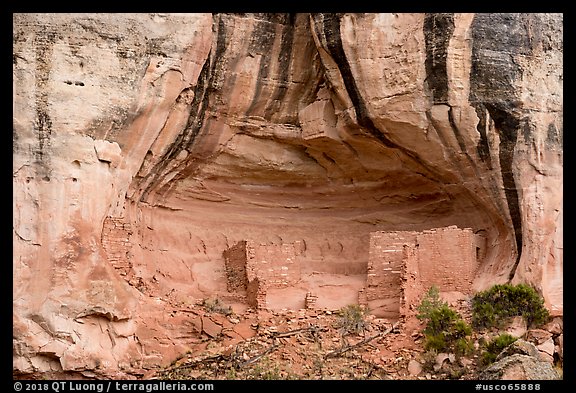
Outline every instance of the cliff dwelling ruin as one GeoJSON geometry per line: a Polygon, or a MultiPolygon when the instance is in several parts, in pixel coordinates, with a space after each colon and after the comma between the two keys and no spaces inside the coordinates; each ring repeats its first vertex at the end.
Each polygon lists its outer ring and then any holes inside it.
{"type": "MultiPolygon", "coordinates": [[[[420,300],[423,293],[433,285],[445,292],[472,293],[472,285],[475,273],[486,252],[486,239],[481,233],[475,234],[472,229],[449,226],[421,231],[376,231],[369,233],[367,243],[358,245],[367,249],[366,259],[345,264],[329,258],[316,258],[306,249],[311,246],[303,239],[288,243],[260,242],[253,240],[242,240],[222,250],[221,261],[213,261],[213,271],[219,275],[220,281],[225,280],[225,287],[214,287],[214,295],[231,302],[239,302],[256,309],[289,309],[318,308],[335,309],[351,304],[362,304],[375,316],[396,319],[406,314],[406,308],[420,300]]],[[[134,275],[130,238],[132,231],[128,225],[110,217],[105,220],[102,241],[109,261],[126,281],[136,287],[144,285],[141,278],[134,275]]]]}
{"type": "Polygon", "coordinates": [[[480,235],[475,235],[470,228],[461,229],[455,226],[417,232],[413,231],[377,232],[370,233],[369,258],[359,271],[349,272],[327,264],[320,268],[309,269],[306,264],[304,242],[300,241],[288,244],[263,244],[248,240],[241,241],[224,251],[228,291],[239,295],[252,307],[260,309],[289,308],[297,309],[314,307],[333,308],[356,303],[367,306],[368,310],[377,316],[396,319],[405,312],[404,308],[420,298],[423,292],[433,285],[446,292],[455,291],[463,293],[470,293],[475,270],[484,251],[484,238],[480,235]]]}
{"type": "Polygon", "coordinates": [[[188,350],[194,309],[208,298],[217,297],[240,313],[253,308],[265,310],[335,309],[361,303],[380,318],[401,319],[433,283],[443,292],[473,293],[499,283],[527,283],[539,290],[553,316],[563,316],[563,42],[561,14],[264,13],[121,14],[27,13],[13,15],[13,313],[14,371],[87,370],[99,375],[169,361],[188,350]]]}

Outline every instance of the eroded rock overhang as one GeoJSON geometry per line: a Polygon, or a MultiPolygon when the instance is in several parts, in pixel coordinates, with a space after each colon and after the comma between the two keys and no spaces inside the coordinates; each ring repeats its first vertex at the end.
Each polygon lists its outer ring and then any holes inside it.
{"type": "Polygon", "coordinates": [[[540,14],[29,14],[14,16],[14,280],[15,316],[24,331],[43,331],[17,351],[25,358],[52,341],[48,355],[36,356],[35,367],[85,367],[100,355],[97,348],[110,345],[105,337],[88,349],[77,339],[114,325],[115,345],[107,361],[117,364],[127,356],[162,357],[137,346],[135,336],[150,347],[154,345],[132,321],[147,318],[150,332],[154,313],[145,313],[147,298],[175,292],[196,297],[226,290],[222,251],[244,238],[281,244],[304,240],[310,267],[366,265],[371,231],[418,231],[450,225],[471,229],[487,239],[486,252],[474,278],[475,289],[510,280],[533,284],[544,296],[551,312],[562,315],[562,14],[540,14]],[[30,278],[38,274],[48,279],[38,284],[30,278]],[[126,286],[121,272],[131,275],[126,286]]]}
{"type": "MultiPolygon", "coordinates": [[[[494,24],[483,14],[379,15],[298,14],[294,15],[215,15],[213,41],[192,92],[185,126],[169,116],[166,124],[181,124],[176,138],[159,138],[148,151],[129,192],[133,200],[164,206],[216,223],[279,224],[278,229],[264,231],[281,237],[285,226],[317,233],[319,228],[358,227],[361,234],[373,229],[427,229],[434,222],[441,225],[458,225],[488,232],[491,254],[478,276],[503,281],[513,278],[523,253],[531,252],[522,223],[528,219],[522,209],[522,159],[532,155],[542,105],[559,110],[556,91],[546,101],[536,88],[535,72],[521,61],[529,61],[548,68],[539,57],[558,45],[552,15],[497,15],[502,24],[494,24]],[[537,34],[527,29],[526,25],[539,25],[537,34]]],[[[544,126],[555,170],[559,167],[559,125],[556,120],[544,126]]],[[[547,91],[561,85],[550,75],[551,84],[546,86],[547,91]]],[[[487,280],[479,278],[478,287],[486,286],[487,280]]]]}

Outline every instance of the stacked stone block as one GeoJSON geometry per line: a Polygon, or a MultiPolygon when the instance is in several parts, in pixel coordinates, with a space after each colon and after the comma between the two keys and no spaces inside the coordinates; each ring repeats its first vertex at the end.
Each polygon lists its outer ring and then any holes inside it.
{"type": "Polygon", "coordinates": [[[132,272],[132,263],[131,252],[132,246],[130,238],[132,233],[131,224],[125,223],[123,217],[105,217],[101,237],[101,242],[108,260],[121,276],[127,278],[132,272]]]}

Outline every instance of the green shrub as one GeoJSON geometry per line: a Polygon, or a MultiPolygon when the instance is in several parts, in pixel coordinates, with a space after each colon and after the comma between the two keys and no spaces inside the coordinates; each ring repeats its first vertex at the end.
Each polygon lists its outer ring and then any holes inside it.
{"type": "Polygon", "coordinates": [[[365,321],[366,311],[360,305],[352,304],[347,306],[343,307],[338,311],[339,317],[337,321],[337,328],[339,328],[342,334],[358,334],[364,332],[367,326],[367,322],[365,321]]]}
{"type": "Polygon", "coordinates": [[[482,354],[482,362],[485,366],[493,363],[500,352],[505,348],[517,340],[517,338],[507,333],[505,333],[500,335],[486,344],[485,350],[482,354]]]}
{"type": "Polygon", "coordinates": [[[442,332],[438,334],[426,334],[425,337],[424,347],[426,351],[445,352],[449,346],[447,342],[446,337],[442,332]]]}
{"type": "Polygon", "coordinates": [[[422,300],[420,305],[417,308],[418,312],[417,318],[423,320],[430,319],[431,313],[448,304],[440,299],[439,290],[436,286],[432,285],[427,292],[422,300]]]}
{"type": "Polygon", "coordinates": [[[524,284],[515,285],[505,284],[498,284],[485,291],[477,293],[472,299],[472,322],[475,327],[480,328],[487,328],[495,326],[500,327],[509,320],[512,316],[520,316],[524,317],[529,327],[543,324],[547,322],[549,318],[548,310],[544,306],[543,300],[533,288],[524,284]]]}
{"type": "Polygon", "coordinates": [[[461,337],[455,341],[454,346],[453,344],[454,349],[454,353],[459,354],[470,354],[474,352],[474,345],[472,340],[466,337],[461,337]]]}
{"type": "Polygon", "coordinates": [[[471,328],[461,317],[456,311],[450,308],[446,302],[441,301],[438,289],[433,285],[426,294],[418,308],[419,313],[416,317],[427,322],[424,331],[425,337],[424,348],[427,350],[433,350],[439,352],[451,351],[458,354],[465,354],[471,352],[474,347],[468,337],[472,332],[471,328]]]}

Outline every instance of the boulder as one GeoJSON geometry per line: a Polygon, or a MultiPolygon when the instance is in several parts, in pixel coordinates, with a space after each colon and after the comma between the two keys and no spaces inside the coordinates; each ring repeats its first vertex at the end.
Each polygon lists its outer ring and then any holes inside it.
{"type": "Polygon", "coordinates": [[[480,374],[479,379],[482,380],[557,380],[561,377],[554,368],[551,363],[540,360],[533,356],[518,354],[504,357],[492,364],[480,374]]]}

